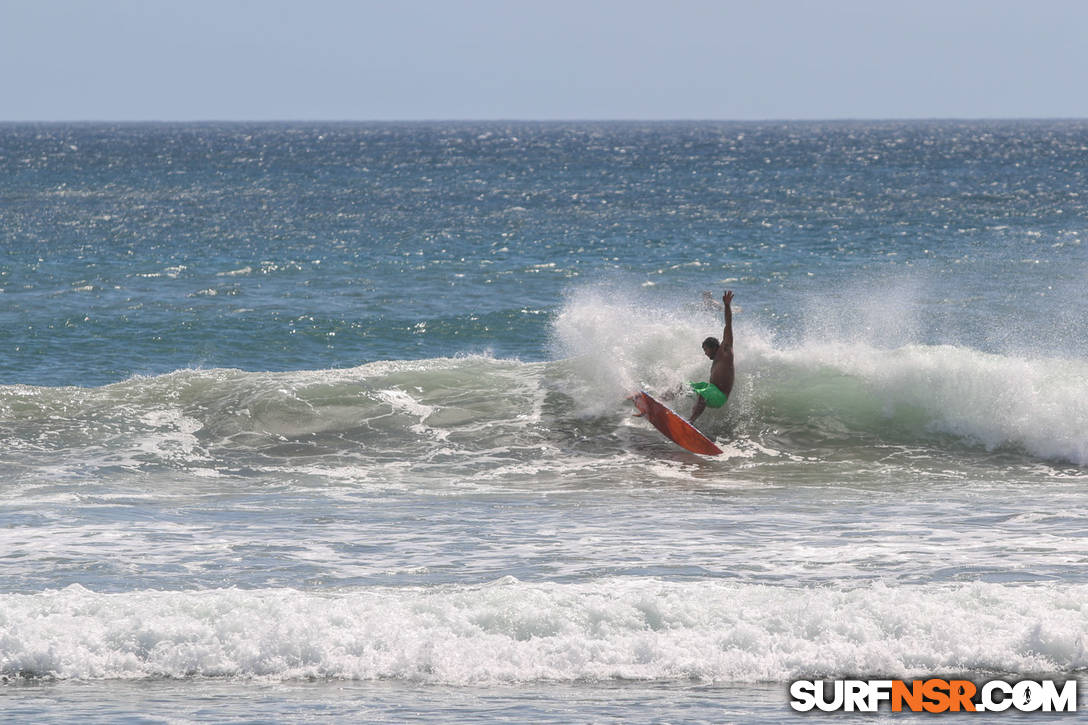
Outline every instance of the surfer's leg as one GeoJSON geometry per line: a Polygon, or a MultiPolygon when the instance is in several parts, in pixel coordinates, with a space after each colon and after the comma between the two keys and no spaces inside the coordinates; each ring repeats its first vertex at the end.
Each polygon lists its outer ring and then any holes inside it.
{"type": "Polygon", "coordinates": [[[689,422],[694,422],[702,413],[706,407],[706,401],[702,396],[698,396],[695,403],[691,414],[689,418],[689,422]]]}

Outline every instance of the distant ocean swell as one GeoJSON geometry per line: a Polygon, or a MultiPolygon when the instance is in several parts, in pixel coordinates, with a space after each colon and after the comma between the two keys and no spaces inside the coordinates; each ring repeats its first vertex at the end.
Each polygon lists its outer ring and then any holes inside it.
{"type": "Polygon", "coordinates": [[[38,594],[0,594],[0,673],[5,679],[262,678],[386,679],[451,684],[645,680],[719,683],[783,681],[799,677],[867,674],[906,677],[930,673],[1072,673],[1088,670],[1088,586],[1011,586],[978,583],[949,586],[867,586],[853,589],[795,588],[719,582],[669,582],[641,579],[609,579],[582,584],[527,583],[508,577],[487,585],[376,589],[315,593],[286,589],[128,592],[102,595],[75,585],[38,594]]]}

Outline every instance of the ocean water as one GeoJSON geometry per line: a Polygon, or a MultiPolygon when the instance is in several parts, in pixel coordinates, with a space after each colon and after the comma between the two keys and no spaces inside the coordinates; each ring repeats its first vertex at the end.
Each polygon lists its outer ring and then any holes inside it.
{"type": "MultiPolygon", "coordinates": [[[[0,125],[0,708],[24,722],[118,721],[787,722],[790,680],[857,676],[1082,677],[1088,666],[1088,121],[1003,122],[0,125]],[[708,374],[700,340],[721,333],[721,313],[702,300],[734,289],[737,384],[729,404],[698,423],[726,452],[713,459],[683,452],[630,413],[629,391],[669,392],[708,374]]],[[[693,400],[683,392],[672,403],[685,414],[693,400]]]]}

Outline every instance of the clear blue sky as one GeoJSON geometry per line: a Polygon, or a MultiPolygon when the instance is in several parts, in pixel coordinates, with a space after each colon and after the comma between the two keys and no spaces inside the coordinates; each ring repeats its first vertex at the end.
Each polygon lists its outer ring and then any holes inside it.
{"type": "Polygon", "coordinates": [[[1088,117],[1088,0],[1063,0],[426,0],[0,0],[0,120],[314,120],[503,119],[751,119],[1088,117]]]}

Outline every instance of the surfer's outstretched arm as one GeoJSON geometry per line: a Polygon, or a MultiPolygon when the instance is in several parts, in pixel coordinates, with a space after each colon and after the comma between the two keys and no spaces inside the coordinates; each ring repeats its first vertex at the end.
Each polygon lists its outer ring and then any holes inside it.
{"type": "Polygon", "coordinates": [[[701,396],[697,396],[692,412],[689,418],[689,422],[694,422],[702,413],[706,407],[706,400],[701,396]]]}
{"type": "Polygon", "coordinates": [[[727,290],[723,295],[722,301],[724,306],[724,316],[725,326],[723,332],[723,337],[722,344],[731,349],[733,345],[732,318],[731,304],[734,294],[732,291],[727,290]]]}

